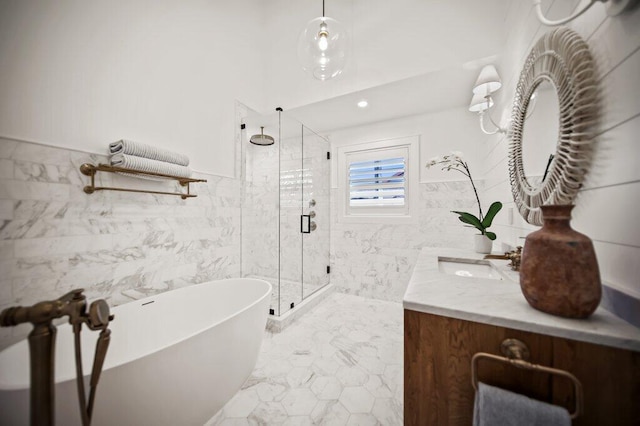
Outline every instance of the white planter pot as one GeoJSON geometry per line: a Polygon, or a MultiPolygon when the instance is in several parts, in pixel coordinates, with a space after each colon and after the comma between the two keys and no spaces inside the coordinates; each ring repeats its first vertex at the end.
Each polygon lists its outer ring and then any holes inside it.
{"type": "Polygon", "coordinates": [[[487,254],[491,253],[493,241],[489,239],[486,235],[480,234],[476,234],[474,237],[474,242],[475,252],[480,253],[487,254]]]}

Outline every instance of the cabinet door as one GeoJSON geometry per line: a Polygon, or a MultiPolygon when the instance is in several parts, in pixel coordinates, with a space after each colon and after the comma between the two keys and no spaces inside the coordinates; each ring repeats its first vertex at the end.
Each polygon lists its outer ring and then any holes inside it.
{"type": "MultiPolygon", "coordinates": [[[[574,426],[618,425],[640,425],[640,352],[635,352],[561,338],[553,338],[553,367],[569,371],[581,381],[584,395],[584,413],[573,422],[574,426]]],[[[569,382],[559,378],[553,380],[553,403],[567,407],[573,404],[573,389],[569,382]]]]}
{"type": "MultiPolygon", "coordinates": [[[[471,359],[476,352],[500,353],[500,345],[505,338],[515,338],[526,342],[531,352],[531,361],[538,364],[551,365],[551,337],[516,330],[405,310],[405,335],[404,350],[405,372],[404,417],[405,425],[460,425],[468,426],[472,423],[474,399],[475,394],[471,382],[471,359]]],[[[548,375],[519,369],[489,360],[478,363],[479,380],[488,384],[518,392],[537,399],[547,400],[552,380],[548,375]]]]}
{"type": "MultiPolygon", "coordinates": [[[[635,426],[640,425],[640,353],[505,328],[405,310],[405,378],[404,411],[405,425],[471,425],[473,416],[474,392],[471,382],[471,359],[476,352],[485,352],[500,355],[500,343],[507,338],[515,338],[524,342],[529,348],[531,355],[530,362],[569,371],[582,382],[584,397],[584,413],[573,422],[573,426],[594,426],[598,425],[635,426]]],[[[573,412],[575,400],[571,383],[563,378],[536,371],[516,369],[512,366],[487,360],[478,364],[479,381],[561,406],[573,412]]]]}

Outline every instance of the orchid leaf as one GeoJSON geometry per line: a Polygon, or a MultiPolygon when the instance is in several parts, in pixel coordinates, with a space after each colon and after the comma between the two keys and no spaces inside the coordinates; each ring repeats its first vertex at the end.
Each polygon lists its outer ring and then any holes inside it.
{"type": "Polygon", "coordinates": [[[484,231],[484,228],[482,224],[478,218],[470,213],[457,211],[451,211],[459,215],[459,220],[465,223],[469,224],[475,227],[480,231],[484,231]]]}
{"type": "Polygon", "coordinates": [[[486,231],[485,234],[487,237],[488,238],[493,241],[494,240],[497,238],[496,234],[492,232],[488,231],[486,231]]]}
{"type": "MultiPolygon", "coordinates": [[[[500,211],[502,207],[502,203],[498,201],[497,201],[493,203],[492,203],[483,220],[482,223],[483,228],[486,229],[490,227],[494,218],[499,211],[500,211]]],[[[495,235],[494,238],[492,239],[495,239],[495,235]]]]}

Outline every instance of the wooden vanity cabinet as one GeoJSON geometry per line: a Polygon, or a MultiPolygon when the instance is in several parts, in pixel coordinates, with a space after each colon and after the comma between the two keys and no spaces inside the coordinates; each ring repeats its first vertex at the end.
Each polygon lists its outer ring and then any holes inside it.
{"type": "MultiPolygon", "coordinates": [[[[636,352],[512,329],[413,311],[404,310],[404,425],[471,425],[475,393],[471,383],[471,357],[478,352],[486,352],[501,356],[500,345],[505,338],[516,338],[526,343],[531,353],[530,362],[569,371],[579,379],[583,386],[584,400],[583,414],[573,421],[573,425],[613,425],[617,426],[640,425],[640,352],[636,352]]],[[[478,366],[479,381],[565,407],[571,412],[574,408],[573,386],[568,379],[539,372],[523,369],[489,360],[480,360],[478,366]]]]}

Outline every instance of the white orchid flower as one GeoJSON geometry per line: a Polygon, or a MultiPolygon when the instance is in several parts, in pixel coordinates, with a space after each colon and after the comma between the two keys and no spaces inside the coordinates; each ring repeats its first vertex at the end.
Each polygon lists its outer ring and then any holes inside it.
{"type": "Polygon", "coordinates": [[[441,157],[439,156],[437,156],[432,158],[426,163],[426,167],[428,168],[433,166],[437,164],[442,161],[441,157]]]}
{"type": "MultiPolygon", "coordinates": [[[[478,206],[478,217],[466,212],[452,211],[458,215],[461,221],[478,229],[481,233],[492,240],[496,240],[496,234],[492,232],[487,231],[488,227],[484,225],[484,219],[486,218],[483,214],[481,205],[477,190],[467,163],[463,160],[464,156],[463,152],[459,151],[451,151],[449,154],[432,158],[426,165],[427,168],[439,164],[444,172],[454,170],[466,176],[470,181],[478,206]],[[469,216],[475,217],[475,221],[468,221],[469,216]]],[[[487,215],[490,224],[494,217],[502,207],[502,203],[496,200],[489,208],[487,215]]]]}
{"type": "Polygon", "coordinates": [[[463,152],[459,151],[451,151],[451,155],[452,155],[454,160],[463,160],[464,156],[463,152]]]}

